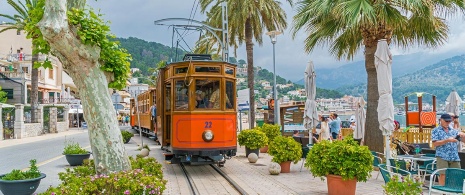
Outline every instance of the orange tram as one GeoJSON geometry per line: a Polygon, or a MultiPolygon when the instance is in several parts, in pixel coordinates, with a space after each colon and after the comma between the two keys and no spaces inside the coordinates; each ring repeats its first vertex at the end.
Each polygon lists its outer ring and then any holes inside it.
{"type": "MultiPolygon", "coordinates": [[[[218,163],[221,167],[227,158],[236,155],[237,147],[236,79],[236,65],[220,61],[211,61],[211,55],[187,54],[181,62],[170,63],[159,71],[156,90],[152,89],[139,96],[138,100],[142,133],[149,135],[155,131],[162,148],[166,150],[165,159],[174,164],[182,163],[201,164],[218,163]],[[156,123],[150,117],[150,108],[154,102],[157,106],[156,123]]],[[[138,128],[135,106],[135,102],[131,101],[131,124],[134,128],[138,128]]]]}

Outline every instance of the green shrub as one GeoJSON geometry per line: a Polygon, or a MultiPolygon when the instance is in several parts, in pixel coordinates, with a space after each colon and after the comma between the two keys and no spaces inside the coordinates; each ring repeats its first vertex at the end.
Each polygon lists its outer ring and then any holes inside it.
{"type": "Polygon", "coordinates": [[[83,166],[79,166],[72,169],[68,168],[65,172],[59,173],[59,177],[62,182],[58,187],[51,187],[42,195],[48,195],[52,194],[59,195],[70,195],[105,194],[162,194],[166,188],[165,186],[167,181],[163,180],[162,165],[153,158],[143,158],[138,155],[135,159],[130,156],[130,159],[133,170],[113,173],[106,175],[98,175],[95,170],[93,160],[86,161],[83,166]]]}
{"type": "Polygon", "coordinates": [[[281,136],[281,126],[277,124],[266,124],[266,123],[262,125],[264,126],[257,128],[261,131],[265,133],[268,139],[268,141],[266,145],[270,145],[270,142],[274,140],[275,137],[281,136]]]}
{"type": "Polygon", "coordinates": [[[410,178],[411,177],[405,177],[405,179],[402,175],[399,179],[399,175],[394,175],[391,179],[387,184],[383,186],[385,194],[390,195],[414,195],[421,194],[422,192],[422,187],[421,189],[422,184],[419,180],[421,179],[417,178],[415,180],[410,178]]]}
{"type": "Polygon", "coordinates": [[[25,171],[14,169],[9,173],[0,178],[0,180],[21,180],[32,179],[37,178],[41,176],[41,174],[36,165],[36,159],[32,159],[31,161],[30,159],[30,166],[29,170],[25,171]]]}
{"type": "Polygon", "coordinates": [[[135,135],[127,131],[121,131],[122,136],[123,138],[123,142],[126,143],[135,135]]]}
{"type": "Polygon", "coordinates": [[[330,175],[337,175],[341,176],[343,180],[356,179],[359,181],[366,181],[371,176],[373,157],[367,146],[361,146],[352,138],[348,137],[341,141],[335,141],[331,142],[327,140],[324,140],[314,145],[310,150],[306,158],[305,168],[306,167],[310,168],[310,171],[314,177],[321,177],[322,181],[324,176],[330,175]]]}
{"type": "Polygon", "coordinates": [[[66,141],[63,153],[64,155],[73,154],[87,154],[88,152],[88,151],[82,148],[78,143],[71,141],[66,141]]]}
{"type": "Polygon", "coordinates": [[[246,147],[253,150],[256,149],[263,147],[268,143],[268,139],[266,136],[266,134],[259,130],[255,129],[249,129],[247,130],[243,130],[239,133],[238,138],[239,145],[243,146],[247,146],[246,147]]]}
{"type": "Polygon", "coordinates": [[[279,136],[274,138],[274,140],[270,143],[268,153],[273,157],[272,161],[278,163],[280,163],[288,161],[292,161],[296,164],[302,157],[302,148],[301,144],[297,142],[291,137],[285,137],[279,136]]]}

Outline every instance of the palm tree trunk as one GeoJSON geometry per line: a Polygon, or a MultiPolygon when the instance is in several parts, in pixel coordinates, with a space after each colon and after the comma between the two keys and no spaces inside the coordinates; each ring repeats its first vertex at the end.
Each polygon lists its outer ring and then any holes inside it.
{"type": "Polygon", "coordinates": [[[255,125],[255,114],[254,110],[255,106],[254,93],[254,76],[253,55],[253,43],[252,39],[253,37],[252,32],[252,28],[250,20],[250,18],[248,18],[245,23],[245,39],[247,59],[247,74],[248,78],[249,96],[249,110],[250,114],[249,129],[253,129],[255,125]]]}
{"type": "MultiPolygon", "coordinates": [[[[99,60],[100,48],[88,45],[84,45],[78,37],[75,28],[69,28],[67,20],[67,6],[66,1],[60,0],[47,0],[45,5],[44,16],[38,25],[46,41],[50,44],[52,52],[62,62],[64,70],[70,75],[79,91],[81,99],[83,105],[84,117],[88,125],[90,142],[96,169],[99,174],[106,174],[131,169],[130,161],[126,154],[121,134],[116,117],[116,113],[113,107],[110,97],[107,78],[104,73],[100,68],[99,60]]],[[[82,3],[77,3],[74,5],[82,5],[82,3]]]]}
{"type": "Polygon", "coordinates": [[[34,64],[38,59],[38,54],[34,54],[32,58],[32,62],[31,79],[31,94],[30,96],[31,100],[30,105],[31,103],[31,122],[36,123],[37,121],[38,123],[37,118],[35,113],[37,108],[38,102],[38,77],[39,77],[37,68],[34,68],[34,64]]]}
{"type": "Polygon", "coordinates": [[[365,46],[365,64],[367,75],[367,109],[365,129],[366,129],[364,137],[365,143],[371,150],[379,152],[384,152],[383,137],[382,133],[379,128],[379,124],[377,110],[378,101],[379,97],[378,88],[377,74],[374,59],[374,55],[377,47],[375,43],[374,46],[365,46]]]}

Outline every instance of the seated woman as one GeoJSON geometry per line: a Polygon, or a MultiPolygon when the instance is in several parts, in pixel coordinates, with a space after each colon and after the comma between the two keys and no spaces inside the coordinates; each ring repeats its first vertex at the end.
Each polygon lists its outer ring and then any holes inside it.
{"type": "Polygon", "coordinates": [[[196,104],[196,108],[206,108],[206,102],[204,96],[205,98],[205,93],[200,90],[198,90],[194,93],[196,94],[195,96],[196,104]]]}

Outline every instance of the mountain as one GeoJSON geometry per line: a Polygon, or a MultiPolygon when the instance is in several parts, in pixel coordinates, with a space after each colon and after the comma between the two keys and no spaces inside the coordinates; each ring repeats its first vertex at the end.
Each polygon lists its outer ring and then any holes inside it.
{"type": "MultiPolygon", "coordinates": [[[[403,103],[404,99],[404,96],[409,95],[415,92],[424,92],[436,95],[438,104],[443,103],[451,91],[455,89],[461,96],[465,94],[465,55],[460,55],[449,58],[414,72],[398,77],[393,78],[393,94],[394,102],[399,103],[403,103]]],[[[354,95],[366,94],[366,84],[354,85],[347,87],[342,87],[337,90],[343,93],[354,95]]],[[[424,95],[428,102],[432,102],[429,95],[424,95]]]]}
{"type": "MultiPolygon", "coordinates": [[[[336,89],[342,87],[354,86],[359,84],[366,83],[367,79],[367,74],[366,74],[364,61],[358,61],[353,63],[352,63],[341,66],[337,68],[329,69],[316,69],[317,79],[316,83],[318,88],[319,87],[330,89],[336,89]]],[[[434,54],[423,52],[404,55],[399,55],[393,56],[393,60],[392,67],[393,77],[399,77],[416,71],[424,68],[433,63],[439,62],[442,59],[449,58],[455,55],[461,55],[456,53],[448,53],[434,54]]],[[[304,84],[303,78],[295,83],[304,84]]]]}
{"type": "Polygon", "coordinates": [[[126,49],[131,55],[133,59],[131,63],[131,68],[139,68],[142,74],[147,73],[149,68],[154,68],[157,63],[162,60],[167,61],[172,58],[174,59],[177,53],[178,55],[178,59],[182,57],[186,52],[182,50],[174,48],[169,47],[159,43],[154,42],[150,42],[140,39],[133,37],[127,38],[115,38],[115,40],[120,42],[122,47],[126,49]]]}

